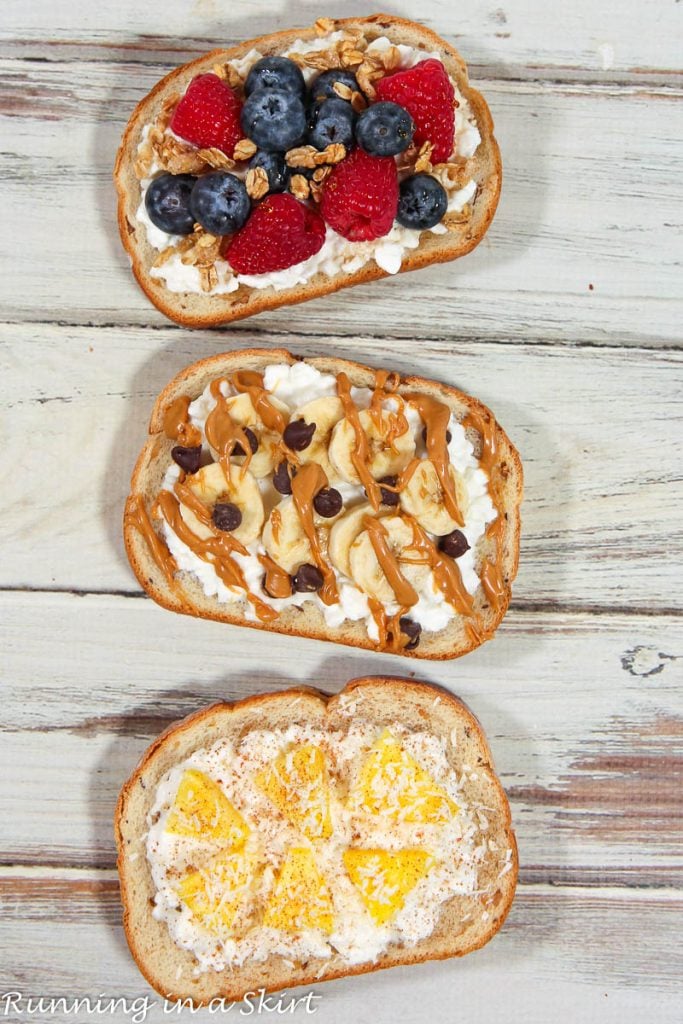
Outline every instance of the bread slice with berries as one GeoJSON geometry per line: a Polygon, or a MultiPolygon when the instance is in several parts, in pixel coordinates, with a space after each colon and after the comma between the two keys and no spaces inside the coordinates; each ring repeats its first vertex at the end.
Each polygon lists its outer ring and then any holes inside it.
{"type": "Polygon", "coordinates": [[[239,1001],[247,994],[321,982],[391,967],[465,955],[485,945],[503,925],[514,897],[519,861],[508,803],[480,723],[460,700],[440,687],[396,678],[375,677],[352,680],[334,697],[303,687],[210,706],[171,726],[149,748],[120,793],[115,820],[124,928],[132,955],[149,984],[169,1000],[189,999],[195,1007],[220,999],[239,1001]]]}
{"type": "Polygon", "coordinates": [[[406,377],[329,356],[298,360],[286,350],[242,350],[204,359],[181,372],[161,393],[152,412],[148,439],[134,469],[124,517],[124,539],[130,563],[140,583],[155,601],[171,610],[209,619],[420,658],[445,659],[461,656],[493,636],[507,609],[518,562],[523,470],[515,448],[486,406],[452,387],[417,377],[406,377]]]}
{"type": "Polygon", "coordinates": [[[141,288],[162,313],[185,326],[210,327],[334,292],[339,289],[458,258],[479,244],[495,213],[501,186],[501,162],[490,113],[483,97],[469,83],[465,62],[451,45],[420,24],[387,14],[364,18],[320,19],[313,28],[272,33],[226,50],[216,50],[170,73],[138,104],[125,131],[114,168],[120,235],[141,288]]]}

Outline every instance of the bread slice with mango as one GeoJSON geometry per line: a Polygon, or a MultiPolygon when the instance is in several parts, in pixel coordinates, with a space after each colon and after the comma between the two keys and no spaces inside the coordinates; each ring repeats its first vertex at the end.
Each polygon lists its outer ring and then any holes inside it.
{"type": "MultiPolygon", "coordinates": [[[[167,75],[137,106],[124,133],[115,164],[119,230],[136,279],[151,301],[166,315],[184,325],[207,328],[402,272],[456,259],[472,250],[480,241],[494,216],[501,187],[501,162],[489,109],[481,94],[470,85],[464,60],[451,45],[421,24],[380,13],[367,18],[320,19],[313,28],[279,32],[207,54],[167,75]],[[302,73],[301,111],[288,112],[287,124],[320,100],[311,90],[321,76],[339,71],[339,81],[329,81],[321,98],[352,104],[355,122],[379,100],[409,107],[414,129],[409,146],[394,157],[367,156],[361,184],[349,185],[353,176],[347,162],[360,160],[355,142],[328,126],[329,138],[345,137],[347,142],[326,145],[308,129],[279,143],[286,151],[263,162],[261,153],[279,145],[261,137],[244,115],[249,73],[260,59],[285,55],[302,73]],[[219,174],[241,213],[225,208],[226,222],[203,219],[203,203],[189,201],[193,180],[219,174]],[[211,101],[223,107],[226,123],[215,133],[176,112],[203,75],[211,101]],[[160,177],[179,176],[159,202],[181,204],[181,217],[167,221],[151,201],[150,188],[160,189],[160,177]],[[424,81],[436,70],[435,85],[395,81],[432,61],[424,81]],[[399,199],[398,185],[414,175],[427,175],[407,200],[399,199]],[[283,217],[269,241],[258,235],[277,215],[283,217]]],[[[206,109],[203,95],[196,109],[206,109]]]]}
{"type": "Polygon", "coordinates": [[[170,727],[152,744],[119,795],[115,824],[125,932],[133,957],[149,983],[166,997],[205,1004],[214,999],[240,1000],[248,993],[310,984],[388,967],[464,955],[486,944],[504,923],[515,892],[518,861],[508,802],[493,768],[490,752],[478,721],[460,700],[439,687],[393,678],[362,678],[351,682],[333,698],[304,687],[211,706],[170,727]]]}

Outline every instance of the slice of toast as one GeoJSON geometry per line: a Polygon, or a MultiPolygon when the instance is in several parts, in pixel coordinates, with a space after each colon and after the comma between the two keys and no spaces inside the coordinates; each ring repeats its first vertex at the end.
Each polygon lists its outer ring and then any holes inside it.
{"type": "MultiPolygon", "coordinates": [[[[173,1000],[190,998],[197,1006],[218,998],[240,1001],[247,993],[313,983],[394,966],[464,955],[485,945],[504,923],[514,895],[518,870],[517,850],[506,796],[494,771],[490,752],[478,721],[460,700],[439,687],[395,678],[364,678],[350,682],[339,695],[328,697],[306,687],[213,705],[170,727],[152,744],[121,791],[115,821],[125,931],[130,949],[143,975],[157,991],[173,1000]],[[389,726],[401,731],[402,743],[412,735],[427,736],[447,759],[447,767],[458,779],[456,815],[470,823],[463,842],[475,851],[476,872],[467,889],[440,902],[431,920],[433,929],[413,943],[394,932],[374,958],[354,961],[329,945],[324,956],[307,956],[304,960],[269,952],[264,960],[255,959],[260,951],[219,971],[213,967],[198,971],[189,931],[184,932],[187,949],[175,944],[166,922],[153,914],[156,890],[148,856],[148,829],[158,827],[160,783],[168,787],[168,773],[220,743],[232,743],[231,751],[254,736],[289,730],[286,736],[332,734],[331,743],[359,728],[366,729],[369,743],[389,726]]],[[[230,791],[239,811],[258,833],[260,822],[250,818],[250,807],[240,802],[249,790],[245,788],[230,791]]],[[[358,929],[374,931],[373,918],[357,905],[358,929]]],[[[406,835],[414,834],[415,846],[425,842],[426,827],[408,826],[406,835]]],[[[318,861],[323,862],[322,846],[334,841],[334,836],[309,845],[318,861]]],[[[339,881],[327,878],[337,908],[339,881]]],[[[420,907],[429,903],[431,889],[419,891],[420,907]]],[[[215,771],[225,780],[229,769],[228,760],[215,771]]],[[[363,835],[354,836],[353,846],[362,847],[363,835]]],[[[344,777],[334,777],[344,795],[344,777]]],[[[432,824],[431,841],[441,826],[432,824]]],[[[368,749],[364,748],[357,754],[361,762],[368,749]]],[[[431,761],[421,767],[431,772],[431,761]]]]}
{"type": "MultiPolygon", "coordinates": [[[[168,436],[163,426],[168,410],[180,403],[197,400],[213,382],[247,371],[263,374],[270,366],[296,367],[303,362],[323,374],[345,374],[353,387],[375,389],[380,373],[358,363],[331,357],[298,360],[286,350],[242,350],[203,359],[181,372],[161,393],[154,406],[149,427],[150,436],[141,453],[134,470],[124,516],[124,540],[129,559],[138,580],[154,600],[170,610],[231,623],[356,646],[370,650],[386,649],[412,658],[447,659],[461,656],[493,636],[507,609],[518,564],[522,483],[521,461],[510,440],[485,406],[454,388],[417,377],[394,378],[396,396],[427,395],[448,408],[455,421],[464,424],[463,440],[472,444],[475,459],[482,460],[486,433],[488,490],[495,498],[493,505],[498,514],[479,537],[468,556],[480,582],[472,596],[469,612],[451,601],[448,622],[441,629],[426,622],[417,647],[411,649],[395,636],[370,636],[371,618],[345,618],[339,625],[331,623],[317,594],[306,595],[303,604],[275,604],[279,614],[267,622],[255,615],[248,601],[221,600],[186,566],[178,570],[169,558],[165,520],[158,508],[159,495],[174,484],[168,484],[168,468],[176,469],[171,454],[178,439],[168,436]],[[492,568],[498,585],[485,587],[488,566],[492,568]]],[[[366,500],[357,494],[344,509],[344,516],[366,500]]],[[[327,535],[323,524],[320,536],[327,535]]],[[[265,592],[257,587],[261,599],[265,592]]]]}
{"type": "MultiPolygon", "coordinates": [[[[207,327],[227,323],[256,313],[296,303],[388,276],[373,258],[353,272],[340,271],[330,275],[318,271],[305,282],[282,288],[257,288],[244,284],[229,293],[172,291],[151,271],[160,252],[148,243],[146,226],[136,217],[142,194],[136,164],[146,126],[154,126],[176,96],[181,95],[194,77],[232,61],[241,61],[253,48],[263,55],[282,54],[299,39],[306,43],[318,39],[321,30],[314,28],[279,32],[248,41],[230,49],[214,51],[168,74],[137,106],[124,133],[115,164],[114,176],[118,197],[118,221],[122,242],[130,257],[134,276],[151,301],[168,317],[186,326],[207,327]]],[[[494,215],[499,198],[502,174],[499,149],[493,134],[493,122],[484,98],[469,84],[466,65],[456,50],[432,31],[419,24],[390,15],[380,14],[365,18],[340,19],[323,30],[362,34],[367,43],[386,35],[394,45],[404,45],[438,55],[468,106],[482,139],[471,159],[455,158],[451,172],[467,168],[467,180],[476,181],[476,197],[458,213],[446,216],[447,232],[440,234],[422,231],[417,248],[404,251],[400,272],[419,269],[435,263],[450,261],[470,252],[481,240],[494,215]]]]}

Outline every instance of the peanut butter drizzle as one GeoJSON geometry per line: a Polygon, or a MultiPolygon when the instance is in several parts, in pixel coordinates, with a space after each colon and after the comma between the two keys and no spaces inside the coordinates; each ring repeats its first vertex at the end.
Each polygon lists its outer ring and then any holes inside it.
{"type": "Polygon", "coordinates": [[[205,435],[209,444],[218,454],[219,460],[229,485],[230,485],[230,458],[235,448],[239,444],[245,453],[245,460],[242,466],[242,473],[246,473],[252,458],[252,450],[247,436],[243,428],[234,422],[230,415],[226,399],[221,390],[221,385],[224,379],[217,379],[210,384],[210,392],[216,403],[214,407],[207,417],[205,424],[205,435]]]}
{"type": "Polygon", "coordinates": [[[243,572],[232,556],[234,552],[245,555],[249,552],[231,533],[222,531],[218,533],[207,523],[213,535],[205,539],[199,538],[187,525],[180,514],[180,506],[170,491],[162,490],[159,495],[158,501],[161,512],[167,523],[180,540],[187,545],[193,553],[203,560],[212,564],[217,574],[224,584],[229,587],[237,587],[244,590],[248,601],[252,604],[259,619],[266,622],[277,618],[278,613],[249,591],[243,572]]]}
{"type": "Polygon", "coordinates": [[[272,511],[270,517],[271,526],[274,540],[277,545],[279,539],[282,522],[281,512],[277,505],[272,511]]]}
{"type": "Polygon", "coordinates": [[[350,390],[351,386],[347,374],[341,371],[337,376],[337,392],[344,409],[345,418],[349,421],[355,434],[356,444],[355,450],[351,454],[351,461],[367,494],[374,511],[378,511],[381,503],[381,493],[380,486],[372,477],[369,467],[369,448],[367,438],[361,424],[358,411],[351,397],[350,390]]]}
{"type": "Polygon", "coordinates": [[[282,435],[287,425],[287,420],[284,414],[269,402],[268,394],[263,383],[263,375],[253,371],[237,371],[231,375],[230,381],[235,389],[240,393],[247,393],[251,399],[254,408],[267,429],[282,435]]]}
{"type": "Polygon", "coordinates": [[[409,636],[401,631],[400,620],[408,609],[402,607],[394,616],[388,616],[381,602],[374,598],[368,598],[368,605],[372,616],[378,628],[378,645],[381,649],[390,651],[394,653],[399,653],[406,647],[410,640],[409,636]]]}
{"type": "Polygon", "coordinates": [[[289,574],[279,566],[266,554],[258,554],[258,559],[265,570],[265,589],[269,595],[275,598],[285,598],[291,596],[292,592],[292,586],[289,574]]]}
{"type": "Polygon", "coordinates": [[[212,517],[209,509],[184,481],[184,476],[175,483],[173,490],[180,503],[184,505],[190,509],[201,523],[211,528],[212,526],[212,517]]]}
{"type": "Polygon", "coordinates": [[[363,520],[363,527],[367,531],[374,551],[381,568],[399,604],[408,608],[416,604],[420,598],[410,583],[402,573],[397,560],[388,542],[388,535],[381,520],[367,515],[363,520]]]}
{"type": "Polygon", "coordinates": [[[136,529],[146,542],[151,555],[156,565],[163,573],[174,590],[176,586],[174,575],[177,570],[176,562],[154,529],[141,496],[137,495],[133,498],[132,508],[126,509],[125,520],[136,529]]]}
{"type": "Polygon", "coordinates": [[[421,555],[430,566],[434,574],[435,582],[444,595],[446,599],[456,610],[459,614],[470,617],[473,613],[473,599],[464,586],[459,568],[456,562],[439,551],[416,520],[409,516],[405,516],[406,521],[411,525],[413,532],[413,540],[411,546],[421,555]]]}
{"type": "Polygon", "coordinates": [[[498,611],[506,595],[506,589],[498,564],[502,553],[503,537],[505,529],[505,519],[501,511],[498,483],[493,474],[497,467],[498,448],[496,442],[495,422],[492,416],[487,417],[471,411],[463,422],[463,426],[472,428],[480,434],[482,441],[482,448],[479,461],[482,467],[489,477],[491,496],[497,516],[487,527],[486,536],[494,540],[496,544],[495,562],[484,558],[480,575],[482,587],[486,596],[494,610],[498,611]]]}
{"type": "Polygon", "coordinates": [[[460,527],[464,526],[464,519],[458,505],[454,482],[450,471],[451,467],[447,444],[447,431],[451,413],[449,407],[428,395],[416,393],[405,396],[417,409],[426,426],[426,442],[427,454],[435,468],[443,494],[444,506],[449,514],[460,527]]]}
{"type": "Polygon", "coordinates": [[[395,440],[406,432],[409,428],[409,423],[404,413],[405,405],[404,399],[395,392],[400,382],[400,376],[394,372],[390,373],[385,370],[378,370],[375,374],[375,384],[368,411],[370,416],[378,430],[382,429],[385,422],[388,422],[388,430],[385,439],[390,448],[395,451],[395,440]],[[395,412],[382,409],[382,402],[389,397],[393,398],[398,404],[398,410],[395,412]]]}
{"type": "Polygon", "coordinates": [[[328,486],[327,476],[319,464],[311,462],[301,467],[292,480],[292,496],[304,531],[308,539],[315,563],[323,576],[323,585],[318,594],[325,605],[330,605],[338,602],[339,598],[334,571],[324,558],[317,535],[313,518],[313,501],[317,493],[328,486]]]}
{"type": "Polygon", "coordinates": [[[164,433],[169,439],[178,441],[183,447],[195,447],[201,445],[201,433],[189,420],[189,406],[192,400],[187,396],[180,396],[169,404],[164,413],[163,422],[164,433]]]}

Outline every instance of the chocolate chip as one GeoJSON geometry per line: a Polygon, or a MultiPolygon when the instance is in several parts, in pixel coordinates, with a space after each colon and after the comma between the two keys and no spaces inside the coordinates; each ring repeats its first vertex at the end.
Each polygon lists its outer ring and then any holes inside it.
{"type": "Polygon", "coordinates": [[[343,506],[343,501],[341,493],[336,488],[323,488],[318,492],[313,501],[313,505],[316,512],[321,516],[325,518],[332,518],[339,514],[343,506]]]}
{"type": "Polygon", "coordinates": [[[323,586],[324,578],[320,571],[315,565],[309,564],[304,564],[298,570],[293,579],[293,589],[298,592],[316,592],[323,586]]]}
{"type": "MultiPolygon", "coordinates": [[[[259,445],[258,439],[254,433],[250,428],[244,426],[243,431],[247,438],[253,455],[257,452],[259,445]]],[[[246,455],[242,445],[238,442],[233,449],[232,454],[236,456],[241,456],[246,455]]]]}
{"type": "MultiPolygon", "coordinates": [[[[287,461],[283,460],[277,467],[273,476],[273,485],[278,492],[283,495],[290,495],[292,492],[291,479],[287,461]]],[[[295,472],[292,469],[292,474],[295,472]]]]}
{"type": "Polygon", "coordinates": [[[450,533],[440,538],[439,547],[444,553],[453,558],[458,558],[469,550],[470,546],[464,534],[460,530],[456,529],[450,533]]]}
{"type": "Polygon", "coordinates": [[[304,451],[311,443],[316,427],[315,423],[308,424],[305,420],[300,419],[290,422],[287,426],[283,434],[283,440],[287,447],[294,451],[304,451]]]}
{"type": "Polygon", "coordinates": [[[188,473],[193,474],[197,472],[200,466],[202,450],[201,446],[194,447],[174,446],[171,451],[172,458],[181,469],[188,473]]]}
{"type": "Polygon", "coordinates": [[[216,528],[222,531],[232,531],[238,528],[242,521],[242,514],[239,508],[233,503],[228,502],[226,503],[217,503],[214,507],[212,514],[213,523],[216,528]]]}
{"type": "Polygon", "coordinates": [[[404,649],[407,650],[414,650],[418,645],[420,641],[421,627],[418,623],[408,617],[402,617],[399,621],[399,625],[402,633],[410,638],[404,649]]]}
{"type": "MultiPolygon", "coordinates": [[[[392,507],[399,505],[399,493],[380,486],[381,504],[392,507]]],[[[396,475],[390,475],[382,478],[377,482],[380,484],[387,484],[391,487],[396,487],[398,479],[396,475]]]]}
{"type": "MultiPolygon", "coordinates": [[[[425,426],[422,431],[422,438],[424,443],[426,444],[427,434],[427,427],[425,426]]],[[[449,444],[452,438],[451,432],[447,429],[446,436],[446,440],[449,444]]]]}

